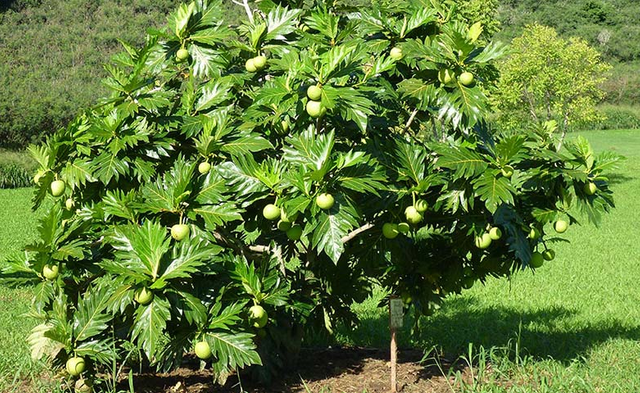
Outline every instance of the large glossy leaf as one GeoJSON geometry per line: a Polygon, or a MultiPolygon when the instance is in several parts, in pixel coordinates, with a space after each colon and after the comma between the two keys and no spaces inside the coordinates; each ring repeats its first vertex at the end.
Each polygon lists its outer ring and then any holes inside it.
{"type": "Polygon", "coordinates": [[[170,305],[168,301],[156,295],[152,302],[145,306],[139,306],[135,312],[135,318],[133,328],[131,332],[133,338],[143,350],[148,359],[154,360],[157,352],[161,350],[160,344],[163,339],[163,333],[168,321],[172,320],[170,305]]]}

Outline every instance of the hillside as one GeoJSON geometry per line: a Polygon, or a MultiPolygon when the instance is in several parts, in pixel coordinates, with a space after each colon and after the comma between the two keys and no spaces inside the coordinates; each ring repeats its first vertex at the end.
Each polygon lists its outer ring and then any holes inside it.
{"type": "MultiPolygon", "coordinates": [[[[127,2],[116,0],[0,0],[0,58],[7,60],[0,63],[0,147],[20,147],[60,127],[106,92],[100,81],[105,75],[102,65],[121,48],[118,39],[135,44],[143,43],[146,29],[164,24],[168,12],[174,9],[181,0],[134,0],[127,2]]],[[[496,37],[506,42],[520,33],[526,24],[537,22],[555,27],[561,34],[582,36],[602,52],[606,60],[615,64],[612,78],[607,84],[608,102],[618,105],[640,105],[640,27],[635,24],[640,18],[640,7],[634,4],[635,0],[500,0],[499,15],[503,30],[496,37]]],[[[495,1],[455,0],[465,4],[464,12],[477,12],[483,8],[490,8],[495,1]]],[[[225,1],[228,6],[230,19],[235,19],[242,12],[242,8],[225,1]]],[[[343,0],[342,4],[362,6],[362,0],[343,0]]]]}

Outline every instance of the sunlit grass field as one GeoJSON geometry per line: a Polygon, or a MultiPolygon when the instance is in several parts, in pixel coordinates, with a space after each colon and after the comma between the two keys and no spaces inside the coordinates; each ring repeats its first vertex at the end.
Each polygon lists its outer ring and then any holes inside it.
{"type": "MultiPolygon", "coordinates": [[[[464,355],[479,372],[483,372],[482,360],[490,360],[493,366],[474,386],[453,385],[453,391],[486,392],[640,392],[640,303],[640,183],[640,130],[583,132],[597,150],[613,150],[627,157],[611,179],[617,207],[597,228],[590,226],[572,226],[567,233],[570,244],[556,244],[557,258],[532,274],[531,270],[518,274],[509,281],[493,279],[447,301],[442,310],[422,323],[423,329],[413,337],[406,328],[400,334],[401,346],[428,350],[435,347],[430,356],[441,353],[448,358],[464,355]]],[[[31,361],[25,340],[34,322],[21,316],[28,310],[30,289],[11,289],[0,286],[0,354],[0,392],[21,391],[22,382],[37,380],[44,366],[31,361]]],[[[0,190],[0,262],[35,238],[36,216],[30,212],[31,189],[0,190]]],[[[389,338],[386,310],[377,308],[377,299],[353,306],[364,320],[356,330],[339,329],[335,339],[341,344],[386,347],[389,338]]]]}

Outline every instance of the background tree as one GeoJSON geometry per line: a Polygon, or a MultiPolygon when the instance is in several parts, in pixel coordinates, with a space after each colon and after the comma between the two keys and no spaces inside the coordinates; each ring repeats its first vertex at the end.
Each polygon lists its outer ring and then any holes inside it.
{"type": "Polygon", "coordinates": [[[602,86],[610,66],[602,62],[600,54],[583,40],[578,38],[562,39],[552,28],[534,24],[526,28],[522,36],[513,40],[511,56],[499,66],[501,75],[494,99],[499,112],[499,121],[508,128],[520,128],[523,122],[539,123],[552,120],[556,121],[562,134],[561,141],[571,126],[594,119],[597,115],[596,106],[604,96],[602,86]]]}

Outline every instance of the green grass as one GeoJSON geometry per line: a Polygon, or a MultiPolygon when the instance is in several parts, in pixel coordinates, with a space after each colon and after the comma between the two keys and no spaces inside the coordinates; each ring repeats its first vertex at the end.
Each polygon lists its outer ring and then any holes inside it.
{"type": "MultiPolygon", "coordinates": [[[[0,346],[0,392],[7,392],[20,391],[21,382],[30,381],[34,382],[33,386],[39,386],[45,389],[45,383],[40,381],[41,374],[44,367],[41,363],[32,361],[26,339],[31,329],[34,325],[34,321],[24,316],[28,312],[32,293],[30,288],[22,288],[14,289],[0,286],[0,342],[5,344],[0,346]]],[[[30,188],[9,190],[0,190],[0,253],[0,263],[13,253],[18,252],[28,243],[36,239],[37,215],[32,213],[30,200],[33,192],[30,188]]]]}
{"type": "MultiPolygon", "coordinates": [[[[529,392],[563,391],[572,392],[625,392],[640,391],[640,376],[634,371],[640,368],[640,295],[637,285],[640,280],[640,247],[637,218],[640,205],[640,131],[599,131],[580,133],[590,140],[596,150],[611,149],[627,157],[611,178],[617,206],[603,221],[599,228],[588,226],[572,226],[567,233],[570,244],[556,244],[557,258],[534,273],[528,271],[515,275],[510,281],[491,279],[485,286],[479,285],[461,295],[449,298],[441,311],[432,317],[421,321],[424,329],[412,339],[407,330],[402,332],[400,339],[401,345],[428,348],[438,346],[446,354],[463,354],[470,344],[487,349],[507,346],[519,342],[521,359],[528,356],[527,366],[522,368],[508,362],[505,371],[510,379],[522,380],[529,392]],[[542,378],[547,374],[554,378],[542,378]]],[[[341,332],[338,340],[355,345],[387,345],[386,312],[376,309],[376,303],[374,299],[356,308],[366,319],[357,332],[341,332]]],[[[485,391],[503,391],[493,386],[485,391]]],[[[514,387],[507,391],[520,391],[514,387]]]]}
{"type": "MultiPolygon", "coordinates": [[[[493,279],[460,295],[449,298],[440,312],[421,321],[422,330],[411,338],[407,328],[400,333],[401,347],[436,348],[448,357],[464,355],[476,373],[476,384],[466,385],[452,372],[456,391],[473,392],[640,392],[640,308],[640,293],[637,289],[640,278],[640,248],[637,219],[640,206],[640,131],[588,131],[582,134],[590,140],[596,150],[611,149],[627,157],[612,178],[617,208],[604,219],[600,227],[572,226],[566,234],[571,243],[556,245],[557,258],[535,272],[527,271],[516,275],[510,281],[493,279]],[[492,362],[491,372],[484,372],[482,365],[487,361],[492,362]]],[[[0,287],[0,342],[11,343],[0,347],[0,392],[10,392],[15,379],[37,379],[44,366],[29,360],[25,339],[33,322],[20,316],[28,309],[30,289],[9,289],[0,287]]],[[[29,211],[31,189],[0,190],[0,261],[35,237],[35,217],[29,211]]],[[[355,331],[340,330],[336,337],[339,343],[385,347],[388,343],[387,313],[378,307],[376,298],[355,307],[364,320],[355,331]]]]}

